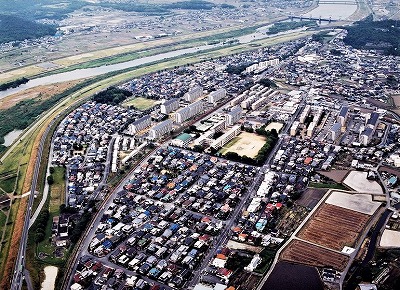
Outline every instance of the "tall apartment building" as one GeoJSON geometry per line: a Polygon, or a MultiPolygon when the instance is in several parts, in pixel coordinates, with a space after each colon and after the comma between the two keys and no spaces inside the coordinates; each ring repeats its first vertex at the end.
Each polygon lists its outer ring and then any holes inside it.
{"type": "Polygon", "coordinates": [[[166,114],[168,114],[172,112],[177,110],[179,107],[179,99],[177,98],[172,98],[174,99],[167,100],[162,103],[160,107],[161,111],[161,113],[166,114]]]}
{"type": "Polygon", "coordinates": [[[298,128],[300,124],[298,121],[297,121],[293,122],[293,123],[290,129],[290,136],[295,136],[297,132],[298,128]]]}
{"type": "Polygon", "coordinates": [[[341,109],[337,118],[337,122],[341,124],[341,126],[344,126],[347,119],[349,108],[347,106],[343,106],[341,109]]]}
{"type": "Polygon", "coordinates": [[[307,118],[311,110],[311,109],[310,105],[306,105],[306,106],[301,114],[299,119],[300,121],[300,123],[304,123],[306,118],[307,118]]]}
{"type": "Polygon", "coordinates": [[[173,122],[169,119],[159,123],[150,129],[149,134],[149,139],[156,140],[154,139],[158,139],[163,136],[170,133],[171,132],[173,127],[173,122]]]}
{"type": "Polygon", "coordinates": [[[220,100],[226,97],[226,89],[222,88],[220,89],[219,89],[210,93],[207,98],[207,101],[210,103],[215,104],[220,100]]]}
{"type": "Polygon", "coordinates": [[[374,130],[375,130],[378,123],[379,118],[379,114],[375,112],[373,112],[370,114],[370,118],[367,120],[366,125],[368,127],[374,130]]]}
{"type": "Polygon", "coordinates": [[[133,134],[132,135],[147,128],[151,126],[151,120],[150,115],[146,115],[136,120],[128,126],[128,130],[129,134],[133,134]]]}
{"type": "Polygon", "coordinates": [[[359,139],[361,144],[364,144],[362,145],[367,146],[368,144],[372,139],[373,133],[374,133],[374,129],[370,128],[371,127],[366,127],[365,129],[360,135],[359,139]]]}
{"type": "Polygon", "coordinates": [[[198,101],[196,102],[191,104],[179,110],[175,113],[175,122],[178,124],[180,124],[191,118],[196,115],[200,113],[204,110],[202,101],[198,101]]]}
{"type": "Polygon", "coordinates": [[[242,115],[242,108],[239,106],[234,106],[226,115],[226,122],[227,126],[231,126],[238,122],[242,115]]]}
{"type": "Polygon", "coordinates": [[[183,97],[185,101],[192,102],[203,95],[203,88],[201,86],[197,86],[190,89],[189,90],[183,97]]]}
{"type": "Polygon", "coordinates": [[[335,141],[338,137],[341,131],[341,124],[339,123],[334,123],[330,131],[331,133],[331,137],[332,141],[335,141]]]}

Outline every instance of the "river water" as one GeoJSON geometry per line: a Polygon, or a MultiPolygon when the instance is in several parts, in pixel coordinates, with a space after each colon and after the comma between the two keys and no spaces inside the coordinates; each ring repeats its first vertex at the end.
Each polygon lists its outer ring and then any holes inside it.
{"type": "Polygon", "coordinates": [[[7,147],[11,145],[20,135],[23,131],[24,130],[14,130],[8,133],[8,134],[4,136],[4,143],[0,145],[8,146],[7,147]]]}
{"type": "Polygon", "coordinates": [[[356,12],[357,8],[357,4],[355,0],[320,0],[318,5],[319,6],[307,13],[301,16],[307,17],[327,19],[331,18],[333,20],[344,20],[351,16],[352,14],[356,12]]]}
{"type": "Polygon", "coordinates": [[[191,48],[182,49],[141,58],[130,61],[109,65],[105,65],[93,68],[82,69],[78,69],[71,71],[37,78],[30,80],[26,83],[16,88],[13,88],[0,92],[0,99],[4,98],[12,94],[16,93],[41,85],[47,85],[56,83],[69,81],[96,76],[124,69],[131,68],[150,63],[172,58],[183,55],[194,53],[198,51],[202,51],[222,46],[219,42],[218,44],[200,46],[191,48]]]}
{"type": "MultiPolygon", "coordinates": [[[[10,95],[21,92],[27,89],[42,85],[46,85],[92,77],[120,70],[137,67],[138,66],[172,58],[184,55],[224,46],[223,42],[215,44],[199,46],[197,47],[181,49],[169,52],[159,54],[116,64],[99,66],[99,67],[83,69],[77,69],[69,72],[59,73],[43,77],[32,79],[16,88],[12,88],[4,91],[0,91],[0,99],[4,98],[10,95]]],[[[236,38],[240,44],[250,43],[252,41],[293,33],[293,32],[305,30],[307,28],[301,28],[287,31],[271,35],[265,33],[271,25],[258,28],[256,32],[236,38]]]]}

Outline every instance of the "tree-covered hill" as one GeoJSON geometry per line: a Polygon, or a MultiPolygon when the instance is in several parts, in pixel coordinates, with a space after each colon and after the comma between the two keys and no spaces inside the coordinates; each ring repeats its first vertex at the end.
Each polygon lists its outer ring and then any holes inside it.
{"type": "Polygon", "coordinates": [[[56,32],[56,27],[52,25],[42,24],[15,16],[11,15],[0,15],[0,43],[4,43],[14,41],[21,41],[27,39],[33,39],[43,37],[41,36],[54,35],[56,32]]]}
{"type": "Polygon", "coordinates": [[[388,55],[400,55],[400,22],[393,20],[373,21],[369,16],[366,20],[358,22],[353,26],[347,27],[348,33],[344,40],[345,43],[359,49],[372,49],[379,50],[388,55]]]}

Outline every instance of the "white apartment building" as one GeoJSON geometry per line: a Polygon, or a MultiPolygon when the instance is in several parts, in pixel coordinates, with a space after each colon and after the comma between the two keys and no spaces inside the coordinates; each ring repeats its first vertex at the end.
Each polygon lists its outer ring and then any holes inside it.
{"type": "Polygon", "coordinates": [[[242,115],[242,108],[239,106],[234,106],[226,115],[226,122],[227,126],[231,126],[238,122],[242,115]]]}
{"type": "Polygon", "coordinates": [[[297,132],[298,128],[300,124],[298,121],[297,121],[293,122],[293,123],[290,129],[290,136],[295,136],[297,132]]]}
{"type": "Polygon", "coordinates": [[[153,140],[158,139],[163,136],[170,133],[172,131],[173,127],[173,122],[169,119],[159,123],[150,129],[149,134],[149,139],[153,140]]]}
{"type": "Polygon", "coordinates": [[[202,101],[198,101],[196,102],[191,104],[179,110],[175,113],[175,122],[178,124],[180,124],[191,118],[196,115],[200,113],[204,110],[202,101]]]}
{"type": "Polygon", "coordinates": [[[192,102],[203,95],[204,94],[203,89],[201,86],[197,86],[190,89],[189,90],[183,97],[185,101],[192,102]]]}
{"type": "Polygon", "coordinates": [[[210,93],[207,98],[207,101],[210,103],[215,104],[220,100],[226,97],[226,89],[222,88],[220,89],[219,89],[210,93]]]}
{"type": "Polygon", "coordinates": [[[151,126],[151,119],[149,114],[138,119],[132,123],[128,126],[128,133],[132,135],[147,128],[151,126]]]}
{"type": "Polygon", "coordinates": [[[169,100],[167,100],[162,103],[160,107],[161,113],[166,114],[168,114],[174,111],[176,111],[179,107],[179,99],[175,98],[169,100]]]}
{"type": "Polygon", "coordinates": [[[300,116],[299,121],[300,119],[300,123],[304,123],[311,110],[311,109],[310,105],[306,105],[306,106],[303,111],[301,115],[300,116]]]}

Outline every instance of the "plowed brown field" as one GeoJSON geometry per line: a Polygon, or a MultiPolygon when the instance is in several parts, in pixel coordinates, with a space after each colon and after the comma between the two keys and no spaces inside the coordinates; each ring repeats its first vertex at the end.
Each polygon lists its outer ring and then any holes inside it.
{"type": "Polygon", "coordinates": [[[357,241],[360,234],[367,223],[370,216],[365,214],[333,205],[329,204],[322,204],[312,218],[302,229],[299,233],[298,237],[316,244],[336,250],[342,250],[344,246],[353,247],[357,241]]]}

